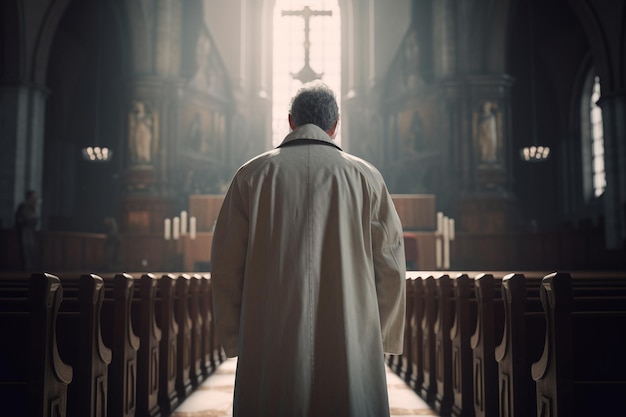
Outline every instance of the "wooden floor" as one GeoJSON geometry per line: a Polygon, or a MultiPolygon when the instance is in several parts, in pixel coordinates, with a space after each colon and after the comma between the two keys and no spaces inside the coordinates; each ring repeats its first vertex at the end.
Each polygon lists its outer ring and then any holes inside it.
{"type": "MultiPolygon", "coordinates": [[[[214,373],[175,410],[172,417],[232,417],[232,402],[236,364],[236,359],[228,359],[214,373]]],[[[391,417],[437,416],[437,414],[396,375],[388,369],[387,378],[391,417]]]]}

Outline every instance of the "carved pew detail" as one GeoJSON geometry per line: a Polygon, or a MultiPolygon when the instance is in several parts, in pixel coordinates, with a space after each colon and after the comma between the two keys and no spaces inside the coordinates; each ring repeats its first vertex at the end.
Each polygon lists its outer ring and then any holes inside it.
{"type": "Polygon", "coordinates": [[[113,277],[103,277],[106,289],[102,312],[102,324],[103,338],[106,344],[112,348],[112,360],[109,366],[109,400],[108,413],[109,417],[131,417],[135,415],[137,400],[136,388],[137,384],[137,354],[140,343],[139,337],[135,334],[132,324],[132,301],[134,289],[134,281],[132,276],[128,274],[118,274],[113,277]]]}
{"type": "Polygon", "coordinates": [[[435,396],[437,388],[436,373],[436,361],[435,352],[436,344],[434,328],[437,312],[436,286],[434,277],[430,276],[425,276],[422,280],[424,288],[424,312],[421,325],[422,329],[423,376],[423,380],[420,391],[421,397],[429,404],[434,404],[435,396]]]}
{"type": "Polygon", "coordinates": [[[405,382],[410,383],[413,369],[412,362],[414,360],[412,356],[413,351],[412,346],[413,341],[411,337],[411,320],[413,316],[413,312],[415,299],[414,294],[414,288],[410,279],[406,279],[406,309],[403,353],[401,357],[400,369],[398,374],[405,382]]]}
{"type": "Polygon", "coordinates": [[[200,285],[199,306],[200,310],[199,314],[203,317],[200,351],[201,355],[201,372],[204,379],[211,375],[215,369],[215,365],[212,361],[212,354],[213,348],[211,344],[212,331],[213,323],[211,306],[210,301],[211,296],[210,279],[208,275],[200,275],[200,285]]]}
{"type": "Polygon", "coordinates": [[[175,317],[178,324],[177,347],[177,367],[176,388],[179,399],[182,402],[192,391],[192,385],[190,373],[191,369],[191,361],[192,353],[191,338],[192,326],[191,319],[189,315],[189,297],[190,279],[189,275],[183,274],[177,278],[176,282],[175,303],[175,317]]]}
{"type": "Polygon", "coordinates": [[[202,353],[201,346],[202,342],[203,318],[200,312],[200,300],[201,278],[198,274],[191,275],[188,296],[188,313],[191,321],[190,344],[190,377],[192,389],[196,389],[203,381],[202,368],[202,353]]]}
{"type": "Polygon", "coordinates": [[[139,280],[139,291],[135,293],[133,301],[133,320],[135,327],[139,329],[140,344],[138,352],[137,399],[137,415],[155,417],[161,414],[158,398],[159,390],[159,346],[161,338],[161,332],[156,323],[155,312],[157,279],[153,274],[143,274],[139,280]]]}
{"type": "Polygon", "coordinates": [[[614,415],[626,408],[626,358],[624,351],[626,320],[626,281],[623,276],[586,275],[573,277],[566,273],[554,273],[544,277],[541,288],[541,298],[547,322],[543,353],[540,359],[532,365],[532,377],[536,382],[537,396],[536,411],[538,417],[549,417],[604,415],[614,415]]]}
{"type": "Polygon", "coordinates": [[[111,350],[103,344],[101,330],[101,312],[105,289],[102,278],[92,273],[78,277],[61,277],[65,295],[60,307],[57,323],[60,353],[63,358],[74,367],[74,379],[68,388],[68,414],[84,416],[106,416],[108,403],[108,367],[111,362],[112,354],[111,350]]]}
{"type": "MultiPolygon", "coordinates": [[[[497,391],[493,388],[498,386],[498,369],[495,357],[495,341],[502,339],[501,325],[496,326],[496,318],[502,316],[502,299],[499,290],[497,298],[500,300],[495,301],[495,281],[492,274],[479,274],[474,280],[477,303],[477,310],[476,329],[470,340],[470,345],[472,350],[473,366],[472,372],[473,378],[473,396],[474,410],[476,417],[498,417],[498,398],[497,391]]],[[[502,282],[498,280],[498,288],[502,282]]]]}
{"type": "Polygon", "coordinates": [[[406,324],[410,326],[411,334],[411,356],[412,367],[411,378],[409,384],[416,392],[420,391],[424,379],[423,372],[423,335],[422,324],[424,313],[424,296],[423,279],[419,278],[411,278],[407,284],[413,288],[413,306],[411,320],[406,324]]]}
{"type": "Polygon", "coordinates": [[[63,298],[63,290],[58,277],[50,274],[40,273],[27,276],[4,278],[0,281],[0,332],[12,334],[11,343],[4,342],[0,344],[0,365],[2,369],[0,373],[0,399],[3,405],[3,411],[10,415],[19,415],[25,412],[30,416],[55,417],[63,417],[67,415],[68,400],[67,396],[68,386],[73,378],[73,368],[62,360],[58,352],[57,323],[58,311],[63,298]]]}
{"type": "Polygon", "coordinates": [[[467,274],[459,274],[452,279],[452,285],[454,297],[454,319],[450,333],[452,344],[452,361],[451,380],[453,400],[451,414],[456,417],[473,416],[473,403],[474,393],[472,369],[472,352],[470,342],[472,331],[475,327],[477,306],[474,288],[474,280],[469,278],[467,274]]]}
{"type": "Polygon", "coordinates": [[[177,339],[179,327],[175,319],[175,304],[176,276],[169,274],[162,276],[158,281],[158,289],[156,301],[157,305],[157,313],[158,323],[161,330],[160,353],[159,364],[160,362],[159,383],[159,402],[163,415],[169,415],[180,403],[176,390],[178,344],[177,339]]]}
{"type": "Polygon", "coordinates": [[[435,342],[435,362],[436,366],[435,370],[436,382],[435,409],[442,415],[449,415],[453,401],[452,380],[452,348],[451,333],[453,314],[453,299],[452,287],[450,278],[446,273],[435,279],[436,285],[436,292],[438,301],[437,306],[437,317],[434,324],[435,342]]]}
{"type": "Polygon", "coordinates": [[[525,417],[534,413],[535,395],[534,385],[530,373],[530,364],[533,359],[539,357],[543,343],[543,334],[545,326],[539,295],[539,287],[541,280],[536,277],[529,279],[522,274],[509,274],[503,278],[502,285],[505,314],[505,323],[502,341],[496,348],[495,352],[498,365],[499,381],[500,417],[525,417]]]}

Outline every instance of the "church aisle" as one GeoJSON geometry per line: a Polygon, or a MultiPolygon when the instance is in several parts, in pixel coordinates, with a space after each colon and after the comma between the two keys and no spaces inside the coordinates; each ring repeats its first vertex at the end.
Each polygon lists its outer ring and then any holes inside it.
{"type": "MultiPolygon", "coordinates": [[[[228,359],[194,392],[178,407],[172,415],[174,417],[232,417],[232,400],[236,363],[236,359],[228,359]]],[[[387,378],[391,417],[438,416],[435,412],[419,397],[394,373],[387,369],[387,378]]]]}

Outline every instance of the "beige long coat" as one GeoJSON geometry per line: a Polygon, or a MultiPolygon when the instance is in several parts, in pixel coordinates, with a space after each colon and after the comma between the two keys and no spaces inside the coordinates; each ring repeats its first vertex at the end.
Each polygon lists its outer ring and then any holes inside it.
{"type": "Polygon", "coordinates": [[[328,135],[315,125],[303,125],[288,135],[282,145],[253,159],[240,168],[230,186],[217,221],[213,240],[212,271],[214,310],[219,337],[228,357],[238,356],[234,401],[234,417],[348,417],[383,417],[389,415],[383,352],[398,354],[402,351],[405,308],[405,262],[401,224],[380,173],[370,164],[335,147],[328,135]]]}

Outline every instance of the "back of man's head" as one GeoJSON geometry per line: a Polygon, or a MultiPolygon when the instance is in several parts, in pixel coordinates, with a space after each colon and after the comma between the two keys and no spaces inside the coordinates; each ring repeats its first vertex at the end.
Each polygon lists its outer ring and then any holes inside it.
{"type": "Polygon", "coordinates": [[[297,126],[301,126],[305,124],[315,124],[323,130],[328,132],[339,118],[338,105],[333,91],[326,85],[320,82],[307,84],[300,89],[292,100],[289,112],[293,122],[297,126]]]}

